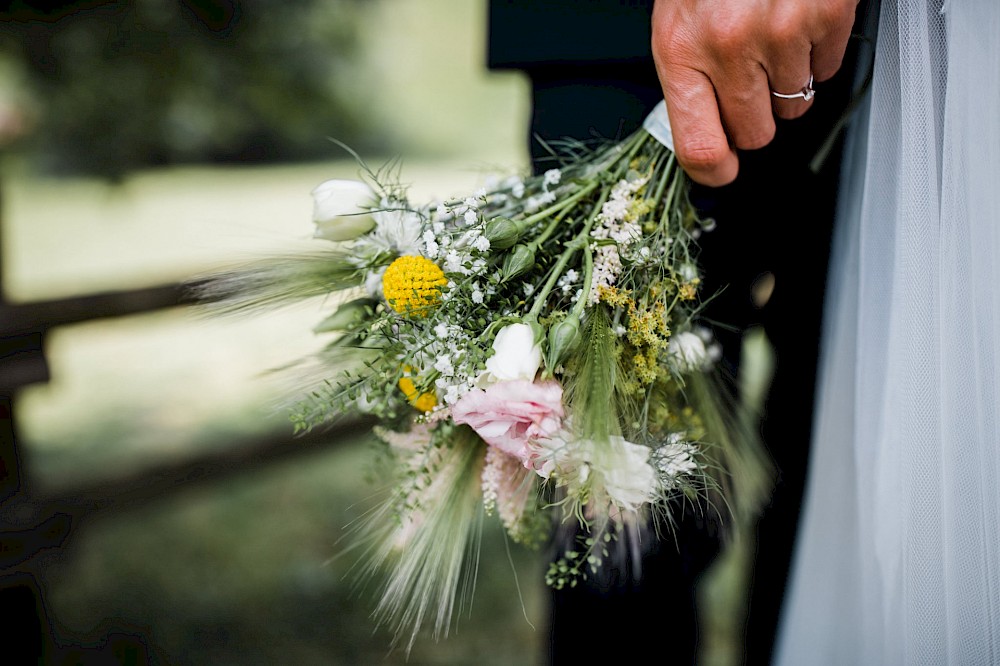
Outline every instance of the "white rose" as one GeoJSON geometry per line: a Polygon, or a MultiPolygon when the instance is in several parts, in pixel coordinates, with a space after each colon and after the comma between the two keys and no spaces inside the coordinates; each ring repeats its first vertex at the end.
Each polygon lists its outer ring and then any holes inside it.
{"type": "Polygon", "coordinates": [[[656,473],[648,461],[650,451],[647,447],[629,442],[620,436],[612,436],[610,440],[611,456],[606,460],[602,470],[606,490],[617,505],[626,510],[635,511],[643,504],[653,501],[656,495],[656,473]]]}
{"type": "Polygon", "coordinates": [[[332,241],[351,240],[371,230],[375,225],[375,221],[368,211],[376,202],[375,194],[369,186],[363,182],[354,180],[339,180],[335,179],[323,182],[312,191],[314,202],[313,220],[316,226],[314,237],[332,241]]]}
{"type": "Polygon", "coordinates": [[[704,342],[700,336],[691,332],[682,332],[671,337],[668,348],[668,352],[676,361],[681,371],[687,371],[700,369],[706,366],[709,360],[709,356],[704,342]]]}
{"type": "Polygon", "coordinates": [[[493,343],[494,354],[486,362],[486,368],[493,381],[500,381],[522,380],[533,381],[541,363],[542,356],[540,346],[536,343],[533,328],[526,324],[512,324],[505,327],[498,332],[493,343]]]}

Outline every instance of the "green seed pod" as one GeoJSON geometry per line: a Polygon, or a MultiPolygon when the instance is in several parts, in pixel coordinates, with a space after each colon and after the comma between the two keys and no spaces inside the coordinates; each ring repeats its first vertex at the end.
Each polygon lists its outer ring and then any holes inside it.
{"type": "Polygon", "coordinates": [[[507,249],[513,246],[520,238],[522,230],[518,224],[513,220],[503,217],[495,217],[486,224],[483,234],[489,241],[492,248],[501,249],[507,249]]]}
{"type": "Polygon", "coordinates": [[[354,327],[362,321],[366,313],[366,309],[374,302],[369,298],[361,298],[344,303],[333,313],[313,328],[313,332],[318,333],[345,331],[354,327]]]}
{"type": "Polygon", "coordinates": [[[565,319],[552,325],[549,329],[547,339],[547,345],[545,357],[545,365],[551,371],[560,365],[580,342],[581,336],[581,326],[578,318],[571,315],[565,319]]]}
{"type": "Polygon", "coordinates": [[[505,282],[513,278],[523,274],[530,270],[534,266],[535,258],[535,250],[528,246],[523,244],[518,244],[512,248],[505,258],[501,271],[501,282],[505,282]]]}

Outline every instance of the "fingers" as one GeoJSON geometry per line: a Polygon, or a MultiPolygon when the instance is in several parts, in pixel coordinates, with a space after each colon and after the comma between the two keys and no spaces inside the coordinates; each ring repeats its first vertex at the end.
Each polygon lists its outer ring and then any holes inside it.
{"type": "Polygon", "coordinates": [[[832,19],[825,35],[814,44],[812,55],[812,63],[813,73],[816,81],[824,81],[833,77],[840,68],[846,51],[854,21],[854,11],[842,11],[832,19]]]}
{"type": "Polygon", "coordinates": [[[726,132],[722,124],[714,88],[710,80],[703,73],[688,69],[670,73],[670,78],[661,78],[675,144],[675,153],[678,161],[692,179],[702,184],[715,187],[728,184],[735,179],[738,171],[738,161],[735,151],[729,144],[726,132]]]}
{"type": "Polygon", "coordinates": [[[759,64],[753,62],[741,75],[734,77],[719,77],[715,84],[722,121],[736,148],[747,150],[758,149],[768,144],[773,138],[776,130],[766,74],[759,64]]]}
{"type": "Polygon", "coordinates": [[[794,95],[803,91],[811,79],[822,81],[832,77],[839,68],[849,39],[858,0],[693,0],[658,0],[654,3],[652,44],[654,58],[668,108],[678,161],[695,181],[711,186],[725,185],[735,179],[738,169],[736,149],[751,150],[764,147],[775,135],[775,117],[791,119],[802,115],[811,107],[811,99],[775,97],[772,92],[794,95]]]}
{"type": "MultiPolygon", "coordinates": [[[[790,95],[802,92],[810,82],[812,74],[810,59],[810,45],[806,43],[782,49],[783,53],[770,59],[767,66],[770,91],[790,95]]],[[[771,108],[774,114],[783,119],[794,119],[804,114],[812,104],[812,100],[800,97],[790,98],[783,98],[770,94],[771,108]]]]}

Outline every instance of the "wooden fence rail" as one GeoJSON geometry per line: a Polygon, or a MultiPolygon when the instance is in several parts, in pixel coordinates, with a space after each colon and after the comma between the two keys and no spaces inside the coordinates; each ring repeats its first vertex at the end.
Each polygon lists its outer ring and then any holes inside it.
{"type": "MultiPolygon", "coordinates": [[[[45,353],[46,335],[55,327],[157,311],[193,303],[191,285],[171,284],[133,290],[113,291],[62,299],[23,303],[7,302],[0,282],[0,605],[7,619],[0,628],[0,642],[8,654],[20,653],[37,657],[39,663],[63,663],[61,652],[77,658],[78,646],[56,635],[46,612],[42,554],[62,548],[95,515],[137,507],[187,489],[256,470],[291,457],[317,451],[360,436],[372,424],[362,419],[348,419],[324,430],[293,438],[290,429],[243,440],[221,452],[196,454],[184,461],[142,469],[124,476],[111,476],[41,492],[32,481],[29,456],[18,440],[15,403],[20,390],[29,385],[49,381],[50,372],[45,353]]],[[[146,637],[124,637],[108,634],[100,651],[100,663],[145,663],[146,637]],[[120,654],[131,655],[121,662],[120,654]]]]}

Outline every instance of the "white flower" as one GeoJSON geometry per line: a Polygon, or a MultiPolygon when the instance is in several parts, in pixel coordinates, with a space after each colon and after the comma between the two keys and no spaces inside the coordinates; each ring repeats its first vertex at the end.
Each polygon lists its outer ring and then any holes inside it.
{"type": "Polygon", "coordinates": [[[561,171],[558,169],[550,169],[545,172],[543,178],[543,187],[547,189],[550,185],[557,185],[561,179],[561,171]]]}
{"type": "Polygon", "coordinates": [[[659,449],[657,453],[657,467],[661,475],[664,484],[669,488],[676,487],[678,478],[698,471],[699,465],[694,457],[695,449],[693,445],[683,440],[679,434],[675,433],[669,437],[667,444],[659,449]]]}
{"type": "Polygon", "coordinates": [[[517,179],[511,185],[511,193],[515,198],[519,198],[523,197],[525,189],[525,185],[521,180],[517,179]]]}
{"type": "Polygon", "coordinates": [[[449,250],[444,259],[444,267],[445,272],[452,273],[460,272],[465,273],[467,269],[466,270],[463,264],[467,256],[463,254],[459,254],[456,250],[449,250]]]}
{"type": "MultiPolygon", "coordinates": [[[[372,235],[379,241],[398,255],[414,255],[419,254],[419,248],[422,231],[419,215],[415,212],[399,208],[391,208],[386,210],[375,211],[372,215],[376,223],[376,228],[372,235]]],[[[389,207],[402,205],[398,202],[390,202],[389,207]]]]}
{"type": "Polygon", "coordinates": [[[434,368],[443,375],[450,376],[454,374],[454,369],[452,361],[450,357],[446,355],[442,355],[435,360],[434,368]]]}
{"type": "Polygon", "coordinates": [[[465,224],[470,225],[474,225],[478,220],[478,213],[473,209],[468,209],[464,214],[464,218],[465,224]]]}
{"type": "Polygon", "coordinates": [[[323,182],[312,191],[314,202],[313,220],[316,226],[314,237],[332,241],[344,241],[354,239],[371,230],[375,225],[375,221],[369,211],[376,201],[375,193],[366,183],[354,180],[341,180],[336,179],[323,182]]]}
{"type": "Polygon", "coordinates": [[[449,337],[449,327],[443,323],[439,323],[433,329],[435,334],[438,338],[445,339],[449,337]]]}
{"type": "Polygon", "coordinates": [[[366,272],[364,285],[366,291],[371,298],[380,299],[383,297],[382,280],[386,267],[382,267],[375,270],[366,272]]]}
{"type": "Polygon", "coordinates": [[[643,504],[655,499],[657,482],[656,473],[648,461],[650,451],[647,447],[629,442],[620,436],[611,436],[610,441],[611,457],[601,465],[606,490],[611,499],[622,508],[633,512],[643,504]]]}
{"type": "Polygon", "coordinates": [[[668,352],[676,361],[681,371],[688,371],[704,368],[710,358],[704,342],[700,336],[691,332],[682,332],[671,337],[668,347],[668,352]]]}
{"type": "Polygon", "coordinates": [[[490,248],[490,243],[489,239],[485,236],[480,235],[472,244],[475,249],[482,253],[487,252],[490,248]]]}
{"type": "Polygon", "coordinates": [[[679,267],[678,272],[679,276],[686,282],[691,282],[699,277],[697,266],[689,262],[685,262],[679,267]]]}
{"type": "Polygon", "coordinates": [[[497,333],[492,346],[495,353],[486,362],[487,373],[493,381],[533,380],[541,364],[542,356],[540,346],[535,342],[533,329],[528,325],[519,323],[506,326],[497,333]]]}

